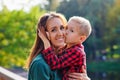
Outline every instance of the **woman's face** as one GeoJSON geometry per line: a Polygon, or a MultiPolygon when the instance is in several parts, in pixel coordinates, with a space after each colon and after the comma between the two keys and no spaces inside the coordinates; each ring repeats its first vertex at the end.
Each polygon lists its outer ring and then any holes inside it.
{"type": "Polygon", "coordinates": [[[61,19],[57,18],[52,18],[52,19],[48,21],[47,25],[47,29],[49,36],[49,40],[50,40],[52,45],[54,46],[52,47],[58,48],[63,47],[65,44],[65,37],[64,33],[65,35],[65,30],[63,25],[63,21],[62,23],[61,19]]]}

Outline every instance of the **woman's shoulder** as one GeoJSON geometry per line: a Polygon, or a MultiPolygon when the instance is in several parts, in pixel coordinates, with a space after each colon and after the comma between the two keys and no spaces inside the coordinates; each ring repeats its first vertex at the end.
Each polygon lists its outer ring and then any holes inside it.
{"type": "Polygon", "coordinates": [[[51,69],[50,68],[47,64],[42,56],[42,54],[40,54],[36,56],[32,62],[29,69],[28,78],[30,78],[30,80],[32,79],[37,80],[49,80],[50,78],[49,74],[50,76],[52,73],[51,69]]]}
{"type": "Polygon", "coordinates": [[[30,66],[29,71],[32,72],[30,71],[35,72],[36,72],[36,71],[40,73],[44,73],[46,70],[47,73],[51,73],[51,70],[49,66],[45,61],[42,55],[43,54],[39,54],[39,55],[35,57],[30,66]]]}
{"type": "Polygon", "coordinates": [[[33,60],[31,64],[31,66],[35,65],[40,67],[41,66],[49,67],[47,63],[45,61],[42,55],[43,54],[40,54],[36,56],[33,60]]]}
{"type": "Polygon", "coordinates": [[[34,58],[32,62],[37,62],[35,61],[43,60],[43,57],[41,53],[39,54],[34,58]]]}

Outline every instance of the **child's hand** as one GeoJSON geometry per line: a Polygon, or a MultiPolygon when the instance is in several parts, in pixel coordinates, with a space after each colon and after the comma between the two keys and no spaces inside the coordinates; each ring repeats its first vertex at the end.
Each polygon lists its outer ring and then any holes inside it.
{"type": "Polygon", "coordinates": [[[89,80],[91,79],[87,76],[86,69],[85,70],[83,65],[82,68],[82,72],[84,73],[70,73],[68,74],[69,78],[69,80],[89,80]]]}

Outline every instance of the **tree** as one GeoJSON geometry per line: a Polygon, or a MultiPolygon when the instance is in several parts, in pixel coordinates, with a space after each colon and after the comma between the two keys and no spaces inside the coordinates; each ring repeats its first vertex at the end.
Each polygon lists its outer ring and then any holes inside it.
{"type": "Polygon", "coordinates": [[[119,36],[120,32],[120,7],[119,3],[120,5],[120,0],[115,0],[115,3],[114,3],[112,8],[108,8],[110,9],[108,13],[107,19],[106,28],[107,31],[105,35],[106,35],[104,38],[104,39],[107,43],[105,44],[110,44],[106,47],[109,47],[109,52],[111,53],[111,57],[112,57],[114,53],[118,53],[119,55],[120,49],[120,40],[119,36]]]}
{"type": "Polygon", "coordinates": [[[47,6],[46,4],[45,7],[48,12],[49,11],[55,11],[58,6],[59,6],[60,0],[47,0],[48,2],[47,6]]]}
{"type": "Polygon", "coordinates": [[[33,45],[36,32],[36,26],[35,28],[38,18],[38,14],[39,16],[46,12],[44,10],[40,10],[39,12],[39,8],[35,7],[28,13],[27,13],[22,10],[16,11],[17,10],[11,11],[9,11],[5,6],[1,12],[0,10],[0,19],[1,17],[0,24],[0,65],[6,67],[12,67],[17,66],[21,67],[25,65],[25,63],[27,56],[29,53],[30,49],[32,46],[33,45]]]}
{"type": "Polygon", "coordinates": [[[103,46],[104,45],[103,40],[104,40],[103,38],[105,35],[106,30],[105,29],[106,25],[106,21],[108,9],[108,7],[112,6],[113,0],[68,0],[70,1],[66,0],[62,0],[64,1],[60,3],[62,4],[58,7],[57,12],[63,13],[66,17],[68,19],[70,18],[68,17],[75,16],[81,16],[87,18],[89,21],[90,19],[90,21],[92,25],[93,31],[89,39],[85,42],[85,46],[87,46],[86,51],[87,49],[86,53],[87,52],[89,56],[91,52],[92,57],[90,58],[95,59],[97,58],[97,54],[103,53],[101,52],[104,50],[105,50],[107,45],[103,46]]]}

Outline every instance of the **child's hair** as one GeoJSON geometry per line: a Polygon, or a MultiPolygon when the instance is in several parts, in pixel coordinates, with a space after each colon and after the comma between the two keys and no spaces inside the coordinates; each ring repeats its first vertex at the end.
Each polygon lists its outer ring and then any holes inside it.
{"type": "Polygon", "coordinates": [[[90,24],[89,20],[86,19],[82,17],[76,16],[74,16],[70,18],[69,21],[73,21],[77,23],[79,25],[80,29],[80,35],[85,35],[87,38],[89,36],[92,30],[91,24],[90,24]]]}

